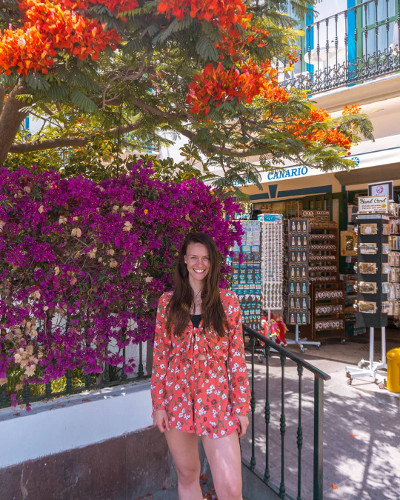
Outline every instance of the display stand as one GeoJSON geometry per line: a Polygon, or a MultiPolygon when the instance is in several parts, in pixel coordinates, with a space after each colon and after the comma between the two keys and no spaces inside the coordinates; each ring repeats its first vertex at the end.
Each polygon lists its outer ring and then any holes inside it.
{"type": "Polygon", "coordinates": [[[354,378],[373,377],[375,382],[384,383],[386,377],[377,374],[378,369],[387,369],[386,354],[386,327],[381,327],[381,355],[382,357],[381,362],[374,362],[374,328],[370,326],[369,353],[369,361],[363,359],[359,362],[357,367],[353,366],[345,366],[346,375],[349,379],[348,383],[351,384],[354,378]]]}
{"type": "Polygon", "coordinates": [[[295,324],[295,340],[287,339],[287,344],[290,345],[294,345],[294,344],[298,345],[301,351],[304,352],[308,349],[303,346],[306,345],[314,345],[318,350],[320,346],[320,342],[316,341],[308,341],[307,338],[300,339],[299,336],[299,325],[295,324]]]}
{"type": "Polygon", "coordinates": [[[400,226],[399,205],[392,203],[394,204],[390,204],[390,214],[391,218],[390,223],[390,229],[388,253],[388,263],[390,267],[390,271],[388,283],[388,294],[389,310],[388,314],[395,326],[400,326],[400,226]]]}
{"type": "Polygon", "coordinates": [[[386,368],[386,332],[388,305],[387,298],[389,269],[388,262],[388,237],[390,233],[389,218],[386,214],[359,213],[357,217],[358,232],[357,297],[357,326],[368,327],[370,332],[369,345],[369,360],[361,360],[356,367],[346,366],[346,375],[349,379],[349,385],[354,378],[367,377],[373,377],[376,382],[384,383],[385,377],[378,375],[377,370],[386,368]],[[381,328],[382,357],[381,362],[374,362],[374,336],[375,328],[381,328]]]}
{"type": "Polygon", "coordinates": [[[237,294],[242,313],[243,321],[245,323],[255,330],[260,330],[261,314],[261,255],[260,251],[261,235],[261,225],[259,221],[249,220],[242,220],[241,223],[244,233],[241,247],[237,246],[232,248],[233,253],[232,262],[233,271],[232,282],[232,289],[237,294]]]}
{"type": "Polygon", "coordinates": [[[287,339],[287,343],[292,345],[297,344],[303,353],[306,351],[305,345],[312,345],[319,348],[321,342],[309,341],[306,338],[300,339],[299,330],[299,325],[303,326],[310,323],[309,273],[309,221],[305,218],[292,218],[287,221],[286,225],[285,240],[287,265],[285,271],[286,320],[287,324],[295,326],[295,340],[287,339]]]}
{"type": "Polygon", "coordinates": [[[283,307],[282,296],[283,272],[283,222],[281,214],[268,214],[259,216],[259,222],[261,225],[261,268],[262,294],[262,307],[265,312],[269,311],[269,316],[272,311],[281,311],[283,307]]]}
{"type": "MultiPolygon", "coordinates": [[[[283,269],[283,218],[281,214],[262,214],[257,217],[261,225],[262,232],[261,239],[261,269],[262,291],[262,307],[263,313],[267,315],[267,322],[270,323],[273,312],[280,314],[283,308],[282,297],[283,269]]],[[[261,363],[265,355],[264,348],[261,352],[257,354],[261,363]]],[[[268,330],[268,338],[272,332],[268,330]]],[[[270,352],[277,352],[271,348],[270,352]]]]}
{"type": "MultiPolygon", "coordinates": [[[[344,285],[339,279],[338,273],[339,251],[338,224],[331,221],[329,211],[319,210],[310,210],[301,212],[305,216],[312,217],[310,224],[310,241],[309,272],[311,287],[311,315],[310,336],[312,340],[345,339],[344,296],[344,285]]],[[[308,333],[309,329],[304,329],[308,333]]]]}

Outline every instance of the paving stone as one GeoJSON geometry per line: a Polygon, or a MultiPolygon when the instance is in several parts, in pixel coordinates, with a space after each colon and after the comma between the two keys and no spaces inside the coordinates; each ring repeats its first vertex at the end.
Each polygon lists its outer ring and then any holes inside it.
{"type": "MultiPolygon", "coordinates": [[[[311,347],[303,355],[295,345],[289,349],[330,375],[331,379],[325,385],[324,426],[324,500],[336,499],[345,500],[398,500],[400,496],[400,436],[398,396],[381,389],[372,378],[355,379],[352,385],[348,385],[345,370],[346,365],[357,364],[360,359],[369,355],[368,340],[358,339],[354,342],[324,344],[318,351],[311,347]]],[[[288,360],[285,369],[285,411],[286,415],[285,454],[285,489],[293,498],[297,496],[297,468],[298,456],[296,442],[298,411],[298,381],[296,365],[288,360]]],[[[281,480],[280,458],[281,454],[280,422],[281,404],[281,368],[278,354],[273,354],[270,361],[270,394],[271,416],[269,440],[269,457],[271,480],[278,486],[281,480]]],[[[304,371],[303,384],[302,424],[303,430],[301,499],[308,500],[312,499],[313,427],[313,377],[304,371]]],[[[265,433],[265,364],[257,363],[255,369],[256,410],[255,415],[255,454],[258,470],[264,472],[266,462],[265,453],[266,442],[265,433]]],[[[249,461],[251,454],[251,426],[248,433],[241,441],[243,456],[249,461]]],[[[388,349],[400,344],[400,333],[397,329],[388,343],[388,349]]],[[[380,353],[379,342],[376,346],[376,361],[380,353]]]]}

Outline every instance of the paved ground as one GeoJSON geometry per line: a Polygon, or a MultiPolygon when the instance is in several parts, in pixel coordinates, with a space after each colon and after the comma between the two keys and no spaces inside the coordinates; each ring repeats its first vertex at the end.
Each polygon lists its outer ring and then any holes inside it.
{"type": "MultiPolygon", "coordinates": [[[[332,376],[325,386],[324,463],[324,499],[356,500],[400,500],[400,395],[393,394],[375,384],[372,378],[355,379],[352,386],[348,385],[345,370],[346,365],[355,364],[369,353],[367,338],[357,338],[355,342],[323,344],[318,351],[311,347],[301,357],[332,376]]],[[[296,435],[298,416],[297,368],[289,362],[286,371],[287,381],[285,387],[287,406],[286,410],[287,428],[285,439],[285,481],[286,491],[296,498],[297,491],[297,458],[296,435]]],[[[312,499],[313,378],[305,374],[303,385],[303,409],[302,413],[303,435],[302,470],[302,498],[308,500],[312,499]]],[[[277,355],[273,355],[271,361],[271,414],[269,454],[271,478],[276,484],[280,484],[280,451],[281,443],[279,429],[280,407],[280,363],[277,355]]],[[[256,411],[255,434],[257,469],[263,471],[265,467],[265,423],[264,418],[265,388],[265,365],[257,364],[256,369],[256,411]]],[[[389,332],[388,349],[400,345],[400,330],[389,332]]],[[[242,444],[243,456],[249,459],[251,454],[249,434],[242,444]]],[[[380,356],[380,342],[376,346],[376,361],[380,356]]],[[[299,353],[299,348],[290,345],[290,350],[299,353]]]]}
{"type": "MultiPolygon", "coordinates": [[[[331,376],[331,380],[325,384],[324,441],[324,500],[400,500],[400,395],[393,394],[375,384],[372,378],[355,379],[350,387],[345,376],[345,367],[369,356],[368,338],[363,336],[343,344],[332,342],[321,346],[319,350],[311,347],[303,355],[296,346],[289,346],[290,350],[296,353],[331,376]]],[[[296,437],[298,417],[298,395],[297,370],[295,365],[288,363],[286,369],[285,392],[286,396],[285,485],[287,493],[296,499],[297,491],[297,456],[296,437]]],[[[281,386],[280,382],[281,370],[278,356],[273,354],[270,363],[270,394],[271,416],[269,439],[269,459],[271,480],[279,485],[281,478],[280,460],[281,454],[281,444],[279,428],[280,416],[281,386]]],[[[313,391],[313,378],[305,373],[303,379],[303,403],[302,418],[303,434],[301,499],[312,500],[313,391]]],[[[256,363],[255,372],[256,389],[255,436],[256,468],[262,472],[265,468],[265,421],[264,416],[265,394],[265,364],[256,363]]],[[[152,494],[152,500],[178,500],[176,488],[152,494]]],[[[388,349],[400,346],[400,330],[388,331],[388,349]]],[[[251,455],[251,430],[242,441],[242,455],[249,460],[251,455]]],[[[213,491],[203,478],[205,498],[215,498],[213,491]]],[[[376,342],[375,359],[380,359],[380,343],[376,342]]]]}

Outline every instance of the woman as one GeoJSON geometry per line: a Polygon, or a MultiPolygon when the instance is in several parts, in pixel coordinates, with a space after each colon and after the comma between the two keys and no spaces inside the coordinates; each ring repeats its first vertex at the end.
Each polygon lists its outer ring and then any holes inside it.
{"type": "Polygon", "coordinates": [[[220,258],[215,244],[211,237],[202,233],[192,233],[187,237],[179,254],[176,273],[175,289],[162,295],[158,306],[151,386],[154,424],[164,433],[178,473],[178,491],[180,500],[198,500],[203,499],[199,483],[200,465],[198,450],[198,436],[201,436],[203,445],[211,470],[214,484],[219,500],[242,500],[241,465],[239,438],[245,434],[249,422],[247,416],[249,407],[250,393],[244,354],[240,307],[235,292],[219,289],[220,270],[219,266],[220,258]]]}

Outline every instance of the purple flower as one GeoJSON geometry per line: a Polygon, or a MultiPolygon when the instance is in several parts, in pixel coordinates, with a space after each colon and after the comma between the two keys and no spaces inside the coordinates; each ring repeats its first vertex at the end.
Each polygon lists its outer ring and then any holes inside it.
{"type": "MultiPolygon", "coordinates": [[[[86,374],[102,372],[104,363],[119,366],[123,360],[123,348],[130,343],[151,340],[154,335],[156,309],[159,296],[172,286],[176,252],[189,230],[203,230],[213,237],[221,254],[226,258],[232,246],[240,241],[242,231],[240,223],[228,220],[241,209],[232,198],[223,200],[210,192],[210,187],[195,179],[176,184],[156,179],[150,165],[139,161],[123,176],[96,183],[81,176],[73,179],[61,179],[59,173],[19,167],[14,173],[0,167],[0,278],[3,287],[0,306],[6,336],[0,336],[0,352],[6,353],[0,360],[0,379],[15,369],[18,360],[28,358],[29,366],[38,365],[39,381],[47,382],[65,375],[66,370],[81,367],[86,374]]],[[[221,285],[225,286],[230,267],[224,266],[221,285]]],[[[132,372],[134,364],[132,359],[125,366],[125,371],[132,372]]],[[[28,379],[21,367],[20,382],[28,379]]]]}

